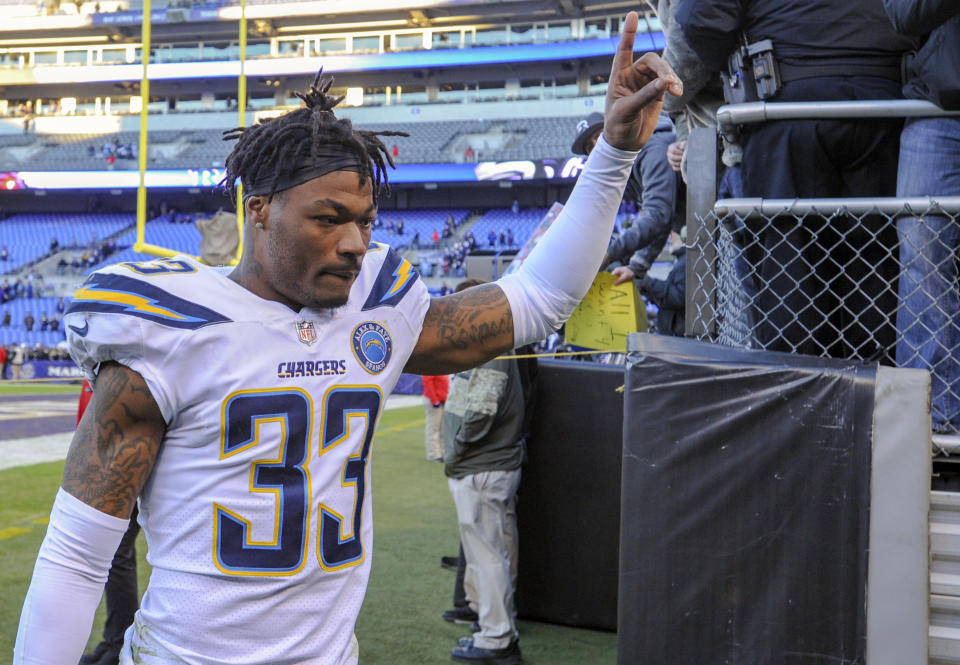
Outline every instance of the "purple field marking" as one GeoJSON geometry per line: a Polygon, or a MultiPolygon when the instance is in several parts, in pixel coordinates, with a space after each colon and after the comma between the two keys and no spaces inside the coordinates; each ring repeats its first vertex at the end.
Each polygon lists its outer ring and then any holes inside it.
{"type": "Polygon", "coordinates": [[[76,407],[79,393],[78,389],[78,394],[0,395],[0,402],[8,407],[11,403],[22,402],[24,411],[30,410],[30,404],[40,401],[49,401],[64,402],[73,406],[73,410],[69,414],[38,417],[13,418],[8,420],[0,420],[0,441],[56,434],[74,431],[76,424],[76,407]]]}

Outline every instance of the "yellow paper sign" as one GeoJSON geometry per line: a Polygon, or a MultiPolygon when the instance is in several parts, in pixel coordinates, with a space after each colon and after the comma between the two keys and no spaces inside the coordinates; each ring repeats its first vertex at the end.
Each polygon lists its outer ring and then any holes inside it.
{"type": "Polygon", "coordinates": [[[626,352],[627,334],[634,332],[645,332],[647,328],[646,310],[632,281],[614,286],[615,276],[605,271],[598,274],[588,292],[567,322],[565,330],[565,342],[570,345],[590,349],[626,352]]]}

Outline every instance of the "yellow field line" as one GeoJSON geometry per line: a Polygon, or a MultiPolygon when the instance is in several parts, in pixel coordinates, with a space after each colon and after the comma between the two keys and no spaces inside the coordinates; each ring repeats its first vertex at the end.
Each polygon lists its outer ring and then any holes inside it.
{"type": "MultiPolygon", "coordinates": [[[[0,527],[0,541],[12,538],[21,535],[32,532],[35,527],[30,526],[28,527],[16,525],[0,527]]],[[[49,517],[45,515],[33,515],[25,518],[19,521],[19,525],[25,522],[37,525],[44,526],[48,525],[49,517]]]]}
{"type": "Polygon", "coordinates": [[[424,426],[426,422],[425,418],[419,420],[402,423],[386,429],[379,429],[377,433],[386,433],[397,432],[419,426],[424,426]]]}

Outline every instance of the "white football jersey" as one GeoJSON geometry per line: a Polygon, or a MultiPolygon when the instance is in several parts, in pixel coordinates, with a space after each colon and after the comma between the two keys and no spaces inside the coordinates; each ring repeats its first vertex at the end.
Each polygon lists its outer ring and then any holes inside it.
{"type": "Polygon", "coordinates": [[[313,664],[340,665],[357,662],[350,644],[368,581],[372,551],[371,442],[379,415],[419,336],[430,298],[410,263],[386,245],[372,243],[344,308],[292,311],[280,303],[259,298],[215,270],[186,257],[116,265],[93,274],[78,291],[64,319],[72,356],[92,379],[99,363],[112,359],[142,374],[169,425],[156,466],[140,498],[140,517],[153,570],[138,619],[148,640],[188,663],[313,664]]]}

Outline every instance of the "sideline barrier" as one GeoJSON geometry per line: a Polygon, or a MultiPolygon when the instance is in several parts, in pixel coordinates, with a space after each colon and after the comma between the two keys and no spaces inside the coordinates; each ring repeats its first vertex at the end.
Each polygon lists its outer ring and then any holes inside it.
{"type": "MultiPolygon", "coordinates": [[[[24,382],[41,380],[58,381],[72,381],[83,380],[84,376],[82,370],[71,360],[60,361],[40,360],[26,360],[21,367],[20,377],[24,382]]],[[[12,368],[8,362],[3,378],[12,381],[12,368]]]]}
{"type": "Polygon", "coordinates": [[[861,362],[736,349],[671,337],[637,334],[630,337],[624,419],[618,660],[621,665],[644,663],[748,665],[835,662],[886,665],[925,664],[927,660],[929,547],[928,526],[930,465],[928,416],[929,376],[925,371],[888,368],[861,362]]]}
{"type": "Polygon", "coordinates": [[[565,625],[608,630],[616,630],[621,447],[624,399],[618,390],[623,384],[623,366],[543,359],[538,364],[535,410],[518,497],[519,558],[516,606],[520,618],[565,625]]]}

